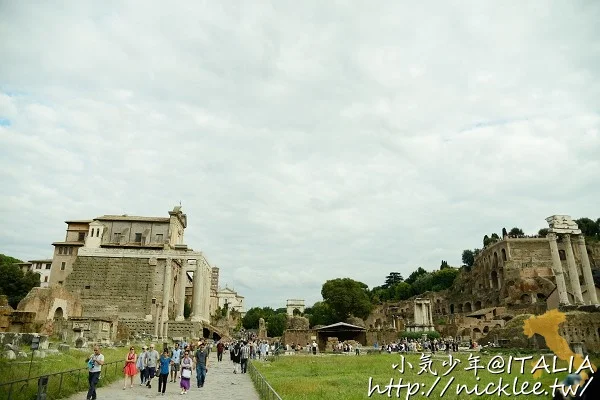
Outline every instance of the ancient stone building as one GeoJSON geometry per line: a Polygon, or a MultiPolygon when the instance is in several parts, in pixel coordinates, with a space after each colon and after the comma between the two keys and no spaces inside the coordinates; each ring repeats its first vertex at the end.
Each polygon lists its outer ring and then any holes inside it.
{"type": "MultiPolygon", "coordinates": [[[[547,236],[512,237],[507,235],[500,240],[485,247],[476,257],[472,269],[463,268],[450,289],[444,291],[419,294],[419,298],[428,299],[431,305],[432,320],[436,330],[444,335],[477,340],[487,336],[486,341],[496,332],[501,332],[513,318],[519,315],[538,315],[554,308],[571,309],[588,304],[591,310],[599,310],[600,290],[592,277],[600,268],[600,243],[586,243],[577,226],[569,216],[556,215],[547,218],[549,227],[547,236]]],[[[376,308],[365,322],[368,329],[384,331],[392,329],[396,331],[406,331],[409,324],[423,316],[415,315],[414,304],[416,297],[407,300],[384,304],[376,308]]],[[[587,339],[587,348],[600,349],[600,326],[595,322],[589,327],[580,327],[572,324],[581,319],[581,315],[577,314],[579,319],[569,316],[565,325],[560,329],[577,340],[587,339]]],[[[590,316],[590,321],[596,321],[600,311],[590,316]]]]}
{"type": "MultiPolygon", "coordinates": [[[[156,337],[191,336],[206,336],[210,318],[210,295],[215,273],[203,253],[194,251],[184,244],[184,231],[187,226],[187,216],[176,206],[167,217],[150,217],[106,215],[91,220],[67,221],[67,234],[64,242],[54,242],[55,253],[52,265],[49,292],[60,287],[76,298],[77,307],[69,306],[68,300],[60,307],[63,318],[72,317],[93,318],[112,321],[116,318],[135,332],[153,333],[156,337]],[[185,322],[184,313],[187,286],[191,286],[191,319],[185,322]]],[[[32,293],[19,305],[19,309],[35,310],[39,315],[39,319],[54,319],[57,307],[47,305],[42,299],[49,297],[40,288],[36,293],[32,293]]]]}

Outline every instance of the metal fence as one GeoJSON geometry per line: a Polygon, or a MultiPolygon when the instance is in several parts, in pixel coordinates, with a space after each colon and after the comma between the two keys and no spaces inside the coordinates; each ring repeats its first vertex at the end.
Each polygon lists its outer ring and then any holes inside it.
{"type": "Polygon", "coordinates": [[[248,373],[250,374],[251,378],[254,383],[255,387],[259,393],[261,400],[282,400],[282,399],[266,380],[262,374],[257,370],[251,361],[248,364],[248,373]]]}
{"type": "MultiPolygon", "coordinates": [[[[77,392],[87,390],[88,386],[88,369],[86,367],[76,369],[22,379],[11,381],[13,382],[0,383],[0,400],[30,400],[34,399],[55,400],[73,394],[73,389],[77,392]]],[[[117,375],[122,377],[124,361],[114,361],[103,365],[98,386],[102,386],[104,378],[117,375]]]]}

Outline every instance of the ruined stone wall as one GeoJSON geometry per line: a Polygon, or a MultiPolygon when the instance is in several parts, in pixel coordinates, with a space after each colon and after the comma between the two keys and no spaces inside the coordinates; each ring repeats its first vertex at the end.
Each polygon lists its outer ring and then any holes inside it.
{"type": "Polygon", "coordinates": [[[366,334],[366,338],[367,346],[373,346],[376,342],[380,347],[384,344],[395,342],[398,340],[398,332],[391,330],[367,330],[366,334]]]}
{"type": "MultiPolygon", "coordinates": [[[[299,344],[304,347],[307,343],[312,343],[313,337],[317,337],[316,331],[312,330],[293,330],[289,329],[284,332],[281,338],[281,342],[285,345],[286,344],[299,344]]],[[[323,351],[323,349],[320,350],[323,351]]]]}
{"type": "Polygon", "coordinates": [[[162,291],[165,260],[159,260],[156,266],[149,265],[149,259],[143,258],[81,257],[80,255],[73,266],[73,270],[65,282],[65,288],[71,292],[80,294],[82,308],[82,316],[97,317],[108,317],[116,315],[122,318],[143,318],[147,315],[154,315],[153,310],[152,299],[162,299],[162,291]]]}

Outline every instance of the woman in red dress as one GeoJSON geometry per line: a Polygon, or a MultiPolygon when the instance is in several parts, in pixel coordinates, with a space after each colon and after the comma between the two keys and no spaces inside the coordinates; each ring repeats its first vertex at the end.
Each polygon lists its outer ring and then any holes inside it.
{"type": "Polygon", "coordinates": [[[125,390],[127,385],[127,377],[131,378],[130,379],[130,388],[133,388],[133,377],[137,374],[137,370],[136,366],[137,356],[135,353],[135,348],[131,347],[129,352],[126,357],[124,371],[124,385],[123,389],[125,390]]]}

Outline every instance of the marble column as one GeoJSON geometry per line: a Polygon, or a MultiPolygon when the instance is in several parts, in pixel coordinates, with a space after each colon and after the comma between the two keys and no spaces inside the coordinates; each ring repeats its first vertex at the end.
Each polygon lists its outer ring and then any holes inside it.
{"type": "Polygon", "coordinates": [[[178,277],[178,294],[177,311],[175,321],[184,321],[185,319],[184,315],[185,299],[185,291],[187,280],[186,268],[188,267],[187,259],[182,259],[178,277]]]}
{"type": "Polygon", "coordinates": [[[591,268],[585,242],[585,238],[582,234],[577,237],[577,241],[581,257],[583,273],[588,294],[588,298],[591,304],[599,304],[591,268]]]}
{"type": "Polygon", "coordinates": [[[567,262],[569,270],[569,276],[572,290],[577,304],[584,304],[579,278],[579,273],[575,261],[570,238],[570,234],[565,234],[563,237],[563,242],[565,246],[567,262]]]}
{"type": "Polygon", "coordinates": [[[569,305],[568,295],[567,293],[565,280],[557,244],[557,235],[554,233],[549,233],[547,237],[549,241],[550,249],[552,260],[552,267],[556,280],[557,289],[559,297],[559,301],[560,305],[569,305]]]}
{"type": "Polygon", "coordinates": [[[204,308],[204,315],[206,320],[210,322],[210,299],[211,277],[211,272],[212,272],[211,268],[208,264],[205,268],[205,277],[204,281],[205,287],[204,285],[205,290],[204,303],[205,301],[204,308]]]}
{"type": "Polygon", "coordinates": [[[163,323],[169,319],[168,313],[169,311],[169,304],[171,295],[171,291],[172,259],[167,257],[166,261],[164,274],[163,287],[163,292],[161,320],[161,334],[162,332],[162,327],[163,323]]]}
{"type": "Polygon", "coordinates": [[[202,280],[202,265],[200,260],[196,260],[196,268],[194,273],[193,282],[193,299],[192,316],[191,320],[197,322],[202,320],[201,314],[202,316],[201,306],[202,308],[202,291],[203,287],[202,280]]]}

